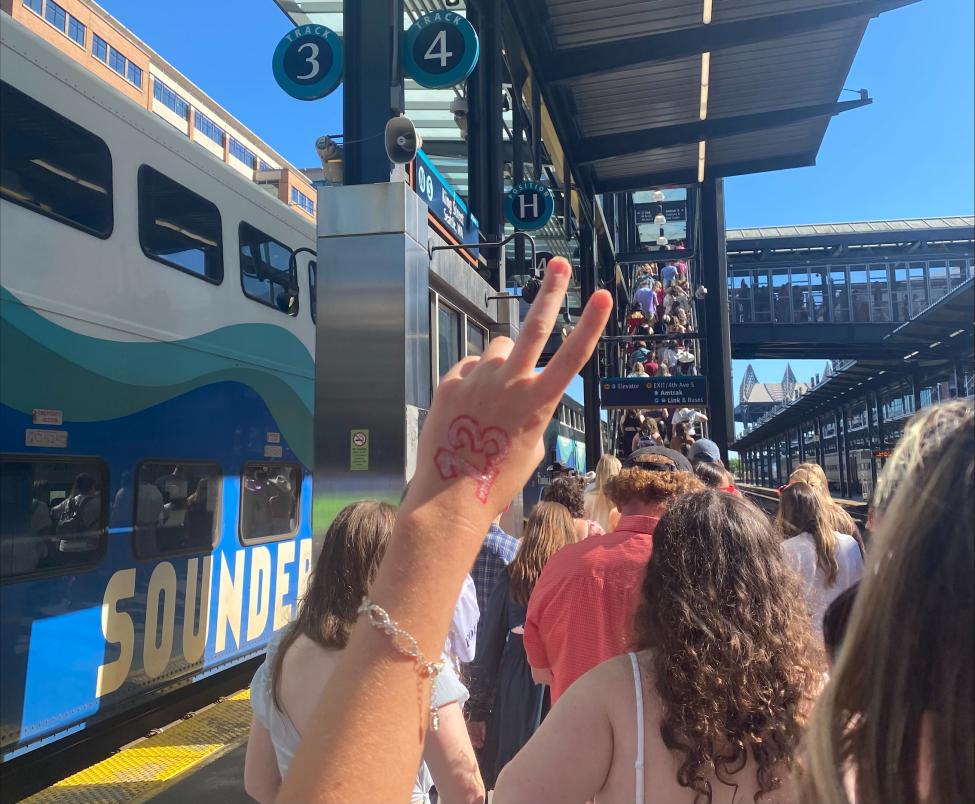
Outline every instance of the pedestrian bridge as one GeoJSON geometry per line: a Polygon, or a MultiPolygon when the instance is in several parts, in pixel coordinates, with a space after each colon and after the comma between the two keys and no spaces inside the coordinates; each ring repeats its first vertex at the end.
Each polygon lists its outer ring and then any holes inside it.
{"type": "Polygon", "coordinates": [[[884,337],[975,275],[975,218],[970,216],[728,230],[727,235],[728,280],[732,350],[734,358],[869,358],[888,348],[884,337]]]}

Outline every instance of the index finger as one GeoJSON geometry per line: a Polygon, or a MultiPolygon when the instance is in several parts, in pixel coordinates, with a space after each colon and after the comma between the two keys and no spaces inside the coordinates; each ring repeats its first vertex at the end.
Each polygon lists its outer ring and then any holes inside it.
{"type": "Polygon", "coordinates": [[[548,262],[541,288],[526,317],[513,348],[506,362],[506,366],[516,373],[525,373],[533,371],[548,339],[551,335],[565,296],[571,274],[571,267],[566,259],[557,257],[548,262]]]}

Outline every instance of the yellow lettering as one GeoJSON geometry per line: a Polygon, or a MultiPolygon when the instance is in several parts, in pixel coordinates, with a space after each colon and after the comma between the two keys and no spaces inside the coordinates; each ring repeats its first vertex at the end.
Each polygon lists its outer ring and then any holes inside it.
{"type": "Polygon", "coordinates": [[[307,587],[312,565],[312,539],[305,539],[299,542],[299,548],[298,573],[296,597],[299,602],[303,599],[307,587]]]}
{"type": "Polygon", "coordinates": [[[247,623],[246,639],[251,640],[261,636],[267,624],[270,606],[271,556],[269,549],[265,546],[257,546],[251,551],[250,588],[247,623]]]}
{"type": "Polygon", "coordinates": [[[226,632],[228,625],[232,633],[235,647],[239,645],[240,639],[240,622],[241,618],[244,578],[244,550],[238,550],[235,554],[234,575],[230,575],[225,556],[221,556],[220,577],[216,626],[215,651],[218,653],[224,650],[226,638],[226,632]]]}
{"type": "Polygon", "coordinates": [[[134,627],[131,615],[118,611],[117,606],[122,600],[133,597],[135,592],[136,570],[132,568],[116,572],[111,578],[106,586],[101,609],[101,627],[106,642],[120,645],[119,657],[98,667],[96,681],[96,697],[101,697],[118,689],[126,679],[130,670],[134,652],[134,627]]]}
{"type": "Polygon", "coordinates": [[[196,663],[203,657],[208,633],[212,557],[208,555],[202,558],[202,571],[197,579],[197,569],[200,559],[194,557],[188,561],[187,570],[183,622],[183,656],[188,663],[196,663]],[[196,613],[198,579],[199,581],[199,614],[196,613]]]}
{"type": "Polygon", "coordinates": [[[162,674],[170,660],[174,636],[177,583],[176,570],[170,562],[161,562],[154,570],[150,578],[146,600],[146,615],[143,639],[143,665],[148,678],[155,678],[162,674]],[[161,605],[164,610],[160,630],[159,613],[161,605]],[[157,643],[157,632],[161,630],[161,637],[157,643]]]}
{"type": "Polygon", "coordinates": [[[274,592],[273,619],[273,629],[276,631],[288,623],[293,617],[293,605],[284,603],[284,599],[290,588],[290,575],[286,568],[295,560],[295,545],[293,541],[279,543],[277,551],[277,559],[274,592]]]}

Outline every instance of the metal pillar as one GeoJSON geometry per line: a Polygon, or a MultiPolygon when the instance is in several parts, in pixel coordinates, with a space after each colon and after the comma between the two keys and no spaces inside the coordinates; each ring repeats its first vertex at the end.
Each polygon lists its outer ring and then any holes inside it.
{"type": "Polygon", "coordinates": [[[963,382],[964,384],[964,374],[960,360],[957,359],[953,361],[953,370],[955,385],[955,393],[954,398],[962,398],[964,395],[963,382]]]}
{"type": "Polygon", "coordinates": [[[825,467],[825,455],[824,432],[821,416],[817,415],[815,421],[817,432],[817,440],[816,461],[821,467],[825,467]]]}
{"type": "Polygon", "coordinates": [[[785,434],[786,460],[787,476],[791,476],[793,469],[793,465],[791,447],[791,431],[787,430],[785,434]]]}
{"type": "MultiPolygon", "coordinates": [[[[524,161],[523,133],[525,126],[523,100],[523,81],[519,75],[512,77],[512,85],[510,95],[512,110],[512,125],[511,129],[512,145],[512,182],[516,185],[524,179],[524,161]]],[[[525,267],[525,239],[518,237],[514,243],[514,274],[527,274],[525,267]]],[[[505,259],[503,252],[500,259],[505,259]]]]}
{"type": "MultiPolygon", "coordinates": [[[[597,348],[582,369],[586,454],[587,470],[594,470],[602,453],[599,390],[599,356],[597,348]]],[[[597,257],[594,231],[586,219],[582,220],[579,233],[580,255],[580,282],[581,300],[583,307],[596,290],[597,268],[597,257]]]]}
{"type": "Polygon", "coordinates": [[[877,404],[877,419],[878,441],[881,449],[886,449],[886,438],[884,414],[880,393],[879,390],[876,394],[877,404]]]}
{"type": "Polygon", "coordinates": [[[911,385],[914,404],[914,413],[921,411],[920,382],[919,369],[914,369],[911,374],[911,385]]]}
{"type": "Polygon", "coordinates": [[[797,429],[798,435],[798,441],[799,457],[800,463],[806,463],[806,452],[804,432],[804,425],[801,421],[797,429]]]}
{"type": "MultiPolygon", "coordinates": [[[[469,188],[472,211],[479,221],[482,235],[488,241],[500,241],[503,231],[502,203],[504,187],[502,141],[503,124],[502,93],[503,66],[501,48],[501,0],[483,0],[468,7],[468,17],[478,32],[481,50],[478,64],[469,80],[467,93],[469,122],[468,132],[469,188]]],[[[499,248],[482,249],[488,264],[489,283],[500,292],[505,292],[500,282],[500,263],[505,257],[499,248]]]]}
{"type": "Polygon", "coordinates": [[[842,406],[835,412],[836,441],[837,457],[840,481],[840,494],[844,499],[848,498],[848,493],[846,455],[845,410],[842,406]]]}
{"type": "Polygon", "coordinates": [[[700,188],[700,209],[701,231],[700,258],[702,282],[709,289],[703,304],[698,306],[699,318],[699,331],[704,331],[705,339],[699,343],[699,349],[704,351],[704,368],[708,383],[710,432],[712,440],[717,443],[723,462],[728,465],[728,445],[733,437],[733,389],[731,369],[731,354],[727,280],[727,264],[725,234],[725,209],[722,178],[705,181],[700,188]]]}
{"type": "Polygon", "coordinates": [[[344,149],[343,181],[347,185],[389,182],[391,164],[385,151],[383,134],[387,121],[403,111],[403,86],[399,53],[400,31],[403,19],[403,0],[360,0],[360,2],[345,4],[343,41],[346,54],[343,79],[344,149]]]}
{"type": "Polygon", "coordinates": [[[876,394],[867,394],[866,398],[868,445],[870,453],[871,479],[871,495],[876,486],[877,478],[877,470],[876,459],[874,456],[875,445],[874,434],[875,419],[874,410],[874,405],[876,401],[876,394]]]}

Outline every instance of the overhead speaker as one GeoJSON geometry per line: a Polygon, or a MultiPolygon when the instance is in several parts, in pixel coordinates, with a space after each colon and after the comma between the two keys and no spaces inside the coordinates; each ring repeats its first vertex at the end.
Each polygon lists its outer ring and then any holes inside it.
{"type": "Polygon", "coordinates": [[[418,150],[422,145],[422,137],[418,134],[414,125],[410,119],[404,116],[391,118],[387,123],[385,129],[385,149],[390,161],[396,164],[407,164],[414,159],[418,150]]]}

